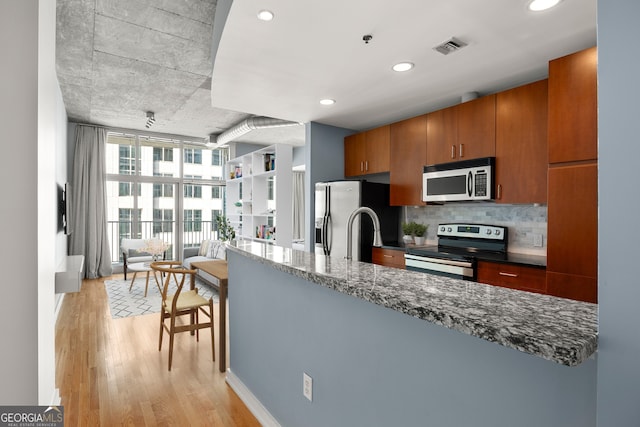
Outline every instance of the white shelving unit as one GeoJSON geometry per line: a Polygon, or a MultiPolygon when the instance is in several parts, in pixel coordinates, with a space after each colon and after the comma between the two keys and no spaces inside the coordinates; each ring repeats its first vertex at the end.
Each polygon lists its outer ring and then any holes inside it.
{"type": "Polygon", "coordinates": [[[292,147],[288,145],[272,145],[233,159],[228,162],[226,170],[227,202],[226,216],[236,231],[236,235],[241,238],[277,244],[284,247],[291,247],[293,234],[292,225],[292,147]]]}

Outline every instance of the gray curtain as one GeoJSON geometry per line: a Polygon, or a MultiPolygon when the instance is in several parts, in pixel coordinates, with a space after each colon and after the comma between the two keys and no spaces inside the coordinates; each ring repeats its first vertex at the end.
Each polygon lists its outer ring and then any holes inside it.
{"type": "Polygon", "coordinates": [[[73,171],[71,204],[72,208],[71,227],[72,233],[70,237],[69,250],[71,255],[85,255],[85,278],[94,278],[112,275],[110,247],[108,239],[106,201],[106,130],[98,127],[77,125],[73,171]]]}
{"type": "Polygon", "coordinates": [[[304,177],[304,172],[293,171],[293,204],[292,202],[293,209],[293,240],[300,240],[305,238],[304,228],[305,224],[304,212],[305,206],[304,177]]]}

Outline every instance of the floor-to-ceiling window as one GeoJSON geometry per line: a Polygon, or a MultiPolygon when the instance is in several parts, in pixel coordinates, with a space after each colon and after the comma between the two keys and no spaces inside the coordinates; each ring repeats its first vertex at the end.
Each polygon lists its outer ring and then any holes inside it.
{"type": "Polygon", "coordinates": [[[217,237],[215,226],[215,215],[223,215],[225,195],[223,169],[228,153],[223,149],[207,149],[203,144],[184,138],[165,138],[133,133],[109,132],[107,139],[107,196],[109,235],[114,263],[122,258],[118,247],[122,238],[160,238],[172,246],[167,255],[176,259],[181,258],[179,251],[182,247],[197,246],[204,239],[217,237]]]}

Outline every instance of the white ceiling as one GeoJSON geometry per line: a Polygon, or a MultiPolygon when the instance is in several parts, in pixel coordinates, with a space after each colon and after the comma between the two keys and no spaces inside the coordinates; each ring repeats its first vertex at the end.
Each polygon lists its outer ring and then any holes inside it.
{"type": "MultiPolygon", "coordinates": [[[[548,61],[596,44],[596,0],[564,0],[553,10],[535,13],[527,11],[528,0],[394,0],[346,1],[342,0],[304,1],[284,0],[235,0],[230,9],[218,46],[214,61],[211,94],[214,107],[302,122],[312,121],[357,130],[363,130],[417,115],[460,102],[460,96],[468,92],[491,93],[546,77],[548,61]],[[445,56],[431,49],[454,36],[469,44],[463,50],[445,56]],[[407,73],[395,73],[390,67],[398,61],[412,61],[416,67],[407,73]],[[274,12],[275,18],[270,22],[259,21],[256,17],[258,11],[265,8],[274,12]],[[322,98],[334,98],[337,103],[329,108],[317,103],[322,98]],[[368,45],[361,38],[366,34],[374,36],[368,45]]],[[[218,0],[218,14],[222,5],[231,0],[218,0]]]]}

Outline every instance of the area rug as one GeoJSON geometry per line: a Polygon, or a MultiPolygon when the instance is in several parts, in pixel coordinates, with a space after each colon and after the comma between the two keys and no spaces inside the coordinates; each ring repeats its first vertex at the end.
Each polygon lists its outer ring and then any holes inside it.
{"type": "MultiPolygon", "coordinates": [[[[159,290],[152,275],[150,275],[149,280],[148,292],[146,298],[144,295],[146,276],[143,274],[139,274],[134,283],[130,291],[131,280],[105,280],[104,282],[106,291],[108,296],[111,315],[113,319],[156,313],[160,312],[161,302],[161,295],[159,290]]],[[[213,297],[214,304],[218,302],[218,295],[217,291],[196,277],[196,286],[198,289],[198,293],[207,299],[213,297]]],[[[175,293],[177,287],[173,279],[168,290],[169,294],[175,293]]],[[[188,290],[189,284],[188,282],[183,286],[188,290]]]]}

